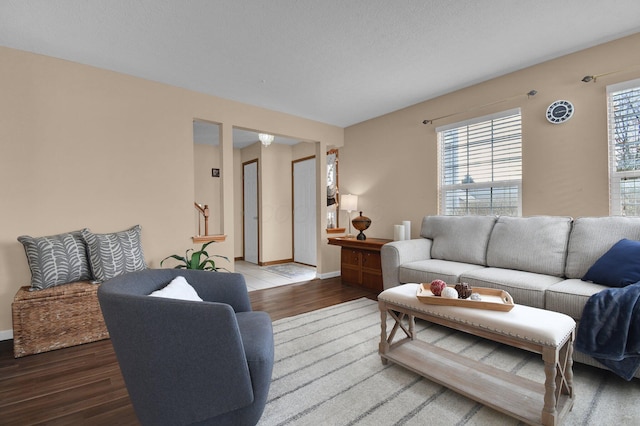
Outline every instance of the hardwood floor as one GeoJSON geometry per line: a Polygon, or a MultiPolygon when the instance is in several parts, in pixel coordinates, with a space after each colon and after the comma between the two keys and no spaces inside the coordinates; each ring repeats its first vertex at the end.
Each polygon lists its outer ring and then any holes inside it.
{"type": "MultiPolygon", "coordinates": [[[[33,425],[37,424],[58,425],[138,425],[137,420],[129,399],[110,340],[105,340],[16,359],[13,355],[12,341],[0,341],[0,425],[33,425]]],[[[249,293],[253,309],[268,312],[274,321],[283,318],[363,297],[376,300],[376,295],[365,289],[342,284],[340,278],[333,278],[258,290],[249,293]]]]}
{"type": "Polygon", "coordinates": [[[253,291],[249,293],[253,309],[268,312],[273,320],[292,316],[363,297],[367,297],[377,301],[377,294],[363,288],[342,284],[340,278],[322,280],[315,280],[304,283],[294,284],[253,291]]]}

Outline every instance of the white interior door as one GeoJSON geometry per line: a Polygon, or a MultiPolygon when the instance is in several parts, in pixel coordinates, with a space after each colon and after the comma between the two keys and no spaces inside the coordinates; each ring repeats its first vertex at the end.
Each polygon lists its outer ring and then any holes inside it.
{"type": "Polygon", "coordinates": [[[258,177],[258,165],[256,161],[243,164],[243,204],[244,260],[251,263],[258,264],[258,177]]]}
{"type": "Polygon", "coordinates": [[[293,163],[293,243],[294,261],[309,265],[316,266],[317,262],[316,235],[316,160],[314,158],[293,163]]]}

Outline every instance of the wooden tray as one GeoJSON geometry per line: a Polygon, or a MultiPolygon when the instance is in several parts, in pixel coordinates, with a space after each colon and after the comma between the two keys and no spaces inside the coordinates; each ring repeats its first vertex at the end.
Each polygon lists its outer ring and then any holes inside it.
{"type": "Polygon", "coordinates": [[[513,299],[509,293],[503,290],[490,288],[476,287],[472,288],[473,293],[477,293],[481,295],[482,300],[478,301],[467,299],[451,299],[433,295],[430,289],[430,283],[421,283],[418,288],[417,293],[417,297],[420,302],[427,304],[441,305],[458,306],[490,310],[505,311],[510,311],[514,305],[513,299]]]}

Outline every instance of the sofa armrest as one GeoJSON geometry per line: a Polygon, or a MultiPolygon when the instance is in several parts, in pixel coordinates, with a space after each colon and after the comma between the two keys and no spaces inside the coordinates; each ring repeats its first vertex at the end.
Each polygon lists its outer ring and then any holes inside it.
{"type": "Polygon", "coordinates": [[[398,241],[388,243],[382,246],[381,251],[383,282],[383,288],[386,289],[400,285],[399,276],[399,269],[401,265],[410,262],[421,260],[426,260],[431,258],[430,251],[431,253],[432,239],[419,238],[417,239],[398,241]]]}

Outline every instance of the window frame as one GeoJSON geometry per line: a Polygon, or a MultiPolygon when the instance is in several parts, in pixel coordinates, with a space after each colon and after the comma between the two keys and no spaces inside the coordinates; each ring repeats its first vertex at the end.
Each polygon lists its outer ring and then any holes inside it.
{"type": "MultiPolygon", "coordinates": [[[[640,92],[640,79],[636,79],[610,85],[606,87],[607,124],[608,144],[609,189],[609,211],[610,215],[623,216],[627,216],[622,205],[622,197],[621,190],[622,182],[629,179],[637,179],[640,183],[640,166],[637,170],[623,171],[617,171],[616,147],[615,140],[616,131],[615,124],[615,115],[612,106],[612,96],[623,91],[636,89],[640,92]]],[[[638,216],[640,213],[629,215],[630,216],[638,216]]],[[[640,204],[640,193],[637,200],[640,204]]]]}
{"type": "MultiPolygon", "coordinates": [[[[438,148],[438,210],[439,214],[448,215],[456,215],[450,212],[451,207],[447,206],[447,193],[451,191],[461,190],[466,191],[471,190],[486,189],[490,192],[496,189],[511,187],[517,187],[516,216],[522,216],[522,115],[521,108],[515,108],[495,113],[437,127],[435,130],[437,134],[438,148]],[[445,172],[446,162],[444,156],[445,146],[444,133],[451,130],[467,128],[471,126],[513,116],[518,115],[519,120],[520,158],[519,156],[520,179],[494,180],[483,182],[445,184],[445,172]]],[[[467,202],[465,214],[471,215],[478,214],[473,212],[467,202]]],[[[498,207],[493,205],[493,200],[490,206],[491,213],[486,214],[494,214],[493,209],[498,207]]],[[[490,150],[493,157],[493,146],[490,150]]],[[[492,169],[496,163],[492,162],[492,169]]]]}

